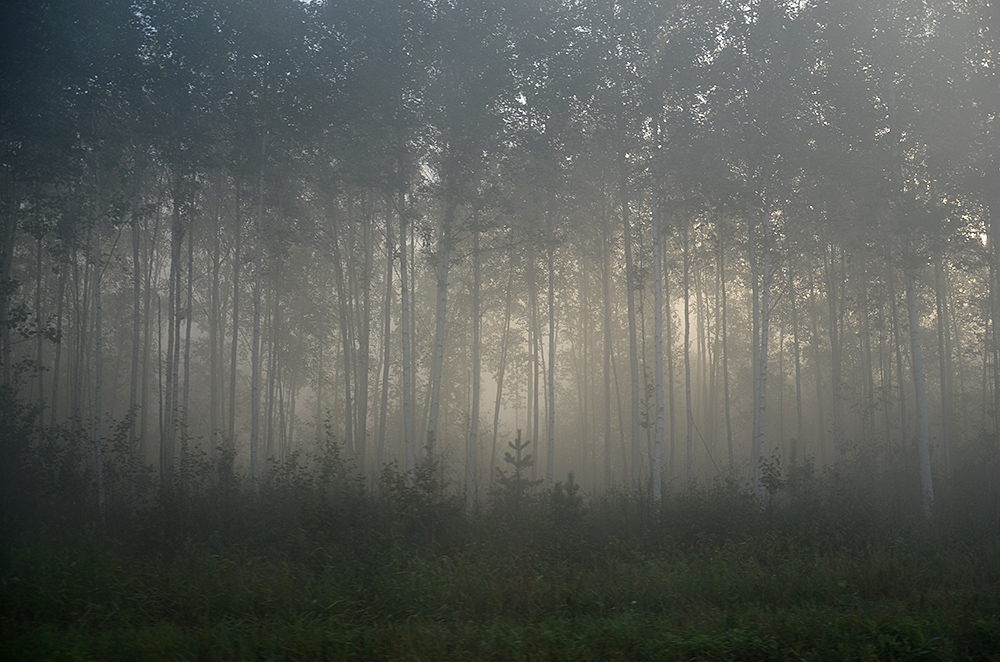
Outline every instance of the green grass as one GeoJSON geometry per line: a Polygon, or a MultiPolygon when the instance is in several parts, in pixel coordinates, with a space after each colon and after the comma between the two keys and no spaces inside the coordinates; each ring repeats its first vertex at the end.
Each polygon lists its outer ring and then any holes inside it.
{"type": "Polygon", "coordinates": [[[248,660],[377,659],[452,660],[787,660],[1000,659],[1000,539],[984,540],[973,547],[895,538],[823,549],[790,535],[770,532],[716,545],[668,545],[645,551],[615,537],[571,561],[527,546],[518,551],[484,541],[444,552],[434,546],[401,547],[390,539],[349,550],[310,530],[269,554],[208,535],[152,550],[91,532],[22,535],[9,548],[0,586],[2,613],[0,658],[16,660],[248,660]]]}
{"type": "Polygon", "coordinates": [[[21,510],[0,520],[0,660],[996,660],[1000,656],[1000,457],[957,470],[953,491],[938,499],[934,521],[925,523],[909,469],[892,464],[879,473],[863,462],[852,473],[817,473],[810,464],[782,476],[776,462],[767,500],[759,502],[733,478],[668,496],[657,507],[641,495],[613,493],[585,501],[571,480],[546,493],[509,479],[475,514],[464,513],[462,498],[441,484],[435,467],[421,468],[411,482],[388,467],[377,495],[369,492],[333,448],[306,470],[294,462],[275,469],[258,496],[237,481],[219,481],[208,464],[172,493],[131,490],[122,482],[100,526],[85,479],[60,484],[51,475],[26,473],[21,510]],[[141,496],[127,508],[129,494],[141,496]]]}

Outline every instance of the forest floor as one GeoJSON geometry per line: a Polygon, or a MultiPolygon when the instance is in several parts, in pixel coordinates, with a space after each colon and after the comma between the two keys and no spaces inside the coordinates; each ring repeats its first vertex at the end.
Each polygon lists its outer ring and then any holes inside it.
{"type": "Polygon", "coordinates": [[[322,497],[281,497],[264,507],[246,498],[222,504],[196,499],[102,527],[55,525],[7,535],[0,558],[0,660],[26,660],[1000,660],[1000,530],[993,523],[961,536],[844,516],[822,510],[799,517],[789,508],[747,517],[746,501],[707,493],[667,503],[656,516],[625,500],[588,506],[565,491],[519,506],[525,519],[465,515],[455,499],[380,514],[367,505],[322,497]]]}
{"type": "Polygon", "coordinates": [[[435,464],[403,477],[390,464],[372,491],[333,448],[329,457],[275,467],[256,490],[211,465],[180,472],[169,490],[151,483],[120,483],[98,514],[90,480],[64,471],[24,471],[19,501],[9,501],[0,520],[0,660],[568,660],[1000,660],[1000,456],[964,465],[926,520],[911,466],[861,462],[849,471],[817,471],[811,463],[783,469],[777,461],[763,463],[766,492],[759,497],[734,473],[684,491],[669,491],[658,505],[642,493],[615,491],[586,499],[572,477],[545,491],[516,471],[500,472],[489,496],[471,512],[435,464]]]}

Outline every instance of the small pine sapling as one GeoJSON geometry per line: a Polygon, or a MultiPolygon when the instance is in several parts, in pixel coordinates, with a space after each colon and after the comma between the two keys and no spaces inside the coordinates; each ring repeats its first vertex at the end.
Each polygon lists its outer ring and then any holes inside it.
{"type": "Polygon", "coordinates": [[[506,451],[503,460],[510,468],[506,471],[498,467],[496,470],[499,489],[498,497],[501,504],[509,514],[516,514],[520,512],[522,505],[530,490],[544,481],[540,479],[534,480],[528,478],[526,472],[534,463],[533,455],[524,452],[531,442],[526,439],[522,440],[521,430],[517,429],[516,439],[508,444],[510,451],[506,451]]]}

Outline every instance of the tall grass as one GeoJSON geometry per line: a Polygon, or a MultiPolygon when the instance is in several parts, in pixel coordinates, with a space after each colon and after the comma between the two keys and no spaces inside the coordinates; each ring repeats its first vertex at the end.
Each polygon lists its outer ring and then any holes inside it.
{"type": "Polygon", "coordinates": [[[585,498],[571,478],[548,492],[507,480],[480,510],[467,514],[462,497],[443,483],[441,466],[423,466],[411,480],[389,465],[375,490],[361,482],[333,441],[320,453],[273,467],[258,497],[239,481],[225,480],[209,462],[191,463],[181,489],[166,493],[137,482],[113,491],[120,499],[103,522],[86,506],[72,500],[69,518],[59,511],[60,499],[86,499],[87,475],[72,467],[69,452],[35,444],[23,463],[29,516],[6,518],[0,564],[0,660],[212,660],[415,659],[438,660],[788,660],[1000,659],[1000,534],[996,461],[957,463],[954,490],[939,500],[936,520],[927,525],[920,516],[918,495],[901,467],[877,469],[867,465],[822,474],[808,464],[788,469],[771,457],[768,499],[760,502],[733,475],[668,496],[656,506],[645,495],[619,491],[585,498]]]}

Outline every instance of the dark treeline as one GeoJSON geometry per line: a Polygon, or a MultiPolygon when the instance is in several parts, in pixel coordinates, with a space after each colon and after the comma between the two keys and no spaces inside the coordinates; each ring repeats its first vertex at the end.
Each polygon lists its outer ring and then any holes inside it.
{"type": "Polygon", "coordinates": [[[96,504],[131,495],[140,481],[173,490],[199,462],[216,467],[219,481],[245,476],[254,487],[333,440],[372,487],[389,462],[411,478],[429,457],[475,506],[494,482],[518,428],[533,459],[522,478],[550,488],[570,470],[589,491],[623,488],[653,497],[731,472],[763,495],[775,465],[896,469],[926,516],[965,464],[994,465],[1000,446],[1000,137],[1000,27],[997,0],[705,1],[419,1],[56,0],[3,3],[0,13],[0,300],[4,472],[19,472],[22,458],[66,457],[92,481],[96,504]]]}

